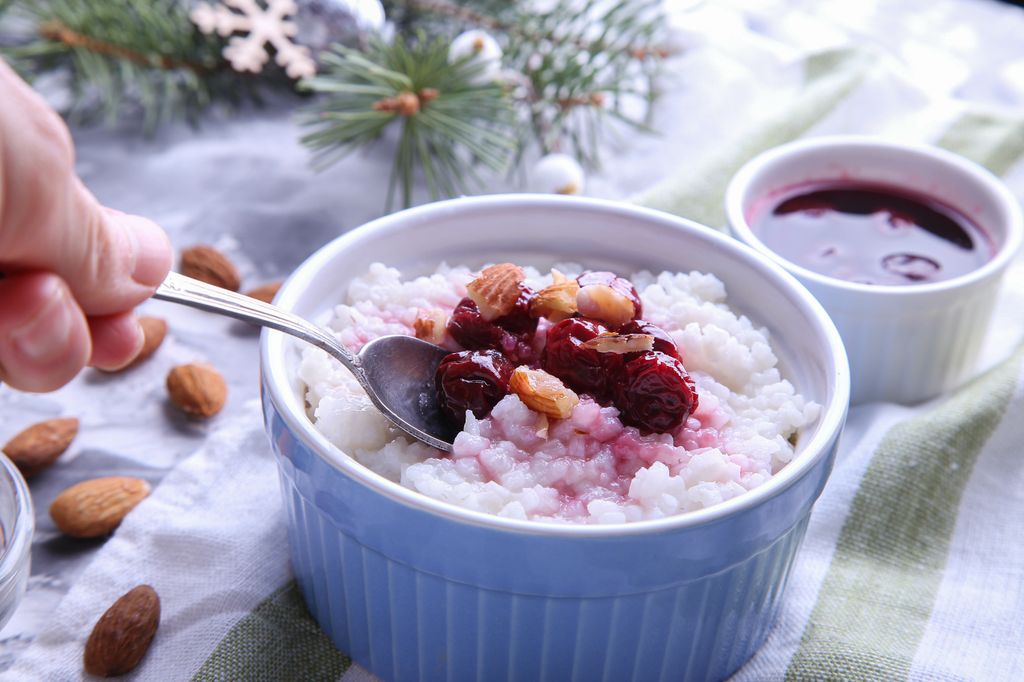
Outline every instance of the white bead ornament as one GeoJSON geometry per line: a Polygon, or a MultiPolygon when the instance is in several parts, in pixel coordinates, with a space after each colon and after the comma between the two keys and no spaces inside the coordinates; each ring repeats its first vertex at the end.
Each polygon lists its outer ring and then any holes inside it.
{"type": "Polygon", "coordinates": [[[468,58],[474,63],[482,64],[482,69],[475,74],[471,80],[474,84],[483,85],[492,82],[498,78],[501,73],[501,59],[503,55],[503,51],[493,36],[482,30],[474,29],[462,33],[453,40],[449,48],[448,58],[449,64],[468,58]]]}
{"type": "Polygon", "coordinates": [[[572,195],[581,194],[584,189],[585,176],[582,167],[574,158],[566,154],[554,153],[543,157],[533,167],[530,184],[533,190],[539,192],[572,195]]]}

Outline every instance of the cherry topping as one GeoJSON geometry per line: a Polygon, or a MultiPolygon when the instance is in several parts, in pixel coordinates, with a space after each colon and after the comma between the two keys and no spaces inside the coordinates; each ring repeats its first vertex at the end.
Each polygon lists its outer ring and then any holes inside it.
{"type": "Polygon", "coordinates": [[[583,318],[569,318],[554,325],[548,329],[541,364],[546,371],[562,380],[573,390],[579,393],[587,393],[599,399],[605,398],[607,393],[608,361],[618,357],[611,354],[603,354],[594,349],[582,347],[583,343],[609,330],[602,323],[583,318]]]}
{"type": "Polygon", "coordinates": [[[463,298],[453,311],[448,321],[447,328],[453,339],[465,349],[474,350],[491,349],[501,351],[514,361],[530,363],[534,358],[532,343],[538,321],[529,315],[529,301],[534,293],[527,287],[521,285],[519,298],[514,309],[508,314],[491,321],[484,320],[476,303],[469,298],[463,298]]]}
{"type": "Polygon", "coordinates": [[[529,286],[519,284],[520,294],[512,311],[494,321],[501,327],[515,334],[534,334],[538,325],[538,320],[529,314],[529,302],[536,294],[529,286]]]}
{"type": "Polygon", "coordinates": [[[651,351],[625,363],[613,384],[614,404],[620,411],[623,423],[635,426],[644,431],[662,433],[677,429],[698,406],[698,397],[693,383],[678,360],[661,352],[651,351]]]}
{"type": "Polygon", "coordinates": [[[515,367],[503,354],[493,350],[478,351],[464,351],[450,354],[442,360],[435,376],[435,382],[443,411],[458,425],[464,424],[466,410],[470,410],[478,418],[484,418],[491,410],[509,391],[509,382],[515,367]]]}
{"type": "Polygon", "coordinates": [[[497,349],[502,347],[502,340],[506,332],[494,322],[484,320],[475,302],[468,297],[462,299],[452,312],[447,325],[448,330],[454,340],[466,349],[497,349]]]}
{"type": "Polygon", "coordinates": [[[642,317],[642,305],[639,294],[634,286],[629,280],[619,277],[612,272],[604,271],[586,271],[576,279],[581,288],[590,285],[605,285],[610,287],[618,293],[629,299],[634,304],[634,320],[642,317]]]}
{"type": "MultiPolygon", "coordinates": [[[[634,320],[621,327],[619,331],[620,334],[646,334],[654,337],[654,341],[653,350],[666,354],[678,360],[682,359],[677,347],[675,343],[667,333],[659,327],[649,322],[642,320],[634,320]]],[[[640,354],[630,354],[627,359],[632,359],[640,354]]]]}

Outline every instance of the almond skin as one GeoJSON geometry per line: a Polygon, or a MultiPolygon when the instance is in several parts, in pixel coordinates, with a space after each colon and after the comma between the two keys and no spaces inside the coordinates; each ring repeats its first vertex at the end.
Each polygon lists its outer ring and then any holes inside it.
{"type": "Polygon", "coordinates": [[[122,596],[112,604],[96,623],[85,645],[83,660],[85,671],[93,675],[108,677],[126,674],[137,666],[146,653],[155,635],[160,619],[160,600],[155,590],[150,585],[139,585],[122,596]]]}
{"type": "Polygon", "coordinates": [[[161,318],[155,317],[140,317],[138,321],[144,333],[144,342],[143,347],[134,362],[137,363],[146,359],[153,355],[165,339],[168,327],[166,321],[161,318]]]}
{"type": "Polygon", "coordinates": [[[250,290],[245,294],[250,297],[261,301],[270,304],[273,300],[282,285],[282,281],[277,281],[264,284],[250,290]]]}
{"type": "Polygon", "coordinates": [[[144,342],[142,348],[137,356],[127,367],[132,367],[144,361],[153,355],[163,342],[166,336],[168,328],[166,321],[161,318],[155,317],[140,317],[138,321],[144,335],[144,342]]]}
{"type": "Polygon", "coordinates": [[[145,480],[128,477],[104,477],[84,481],[67,488],[56,497],[50,507],[50,515],[57,527],[66,535],[78,538],[88,538],[99,537],[111,533],[131,510],[149,494],[150,486],[145,480]]]}
{"type": "Polygon", "coordinates": [[[181,274],[233,291],[238,291],[241,284],[241,277],[235,265],[220,251],[208,245],[197,245],[184,250],[181,255],[179,270],[181,274]]]}
{"type": "Polygon", "coordinates": [[[517,395],[527,407],[550,417],[564,419],[569,417],[579,401],[577,394],[563,384],[560,379],[542,370],[533,370],[524,365],[515,369],[509,382],[509,389],[517,395]]]}
{"type": "Polygon", "coordinates": [[[165,339],[168,329],[166,321],[161,318],[145,316],[137,319],[143,334],[143,345],[137,356],[125,366],[115,369],[99,369],[105,373],[115,373],[127,370],[140,364],[153,355],[158,349],[165,339]]]}
{"type": "Polygon", "coordinates": [[[182,411],[192,416],[203,418],[209,418],[221,411],[227,399],[227,385],[221,374],[211,366],[199,363],[192,363],[174,367],[167,376],[166,385],[170,399],[182,411]]]}
{"type": "Polygon", "coordinates": [[[4,445],[2,450],[15,464],[25,477],[32,476],[48,468],[60,455],[64,453],[77,434],[80,420],[72,417],[51,419],[35,424],[20,432],[4,445]]]}

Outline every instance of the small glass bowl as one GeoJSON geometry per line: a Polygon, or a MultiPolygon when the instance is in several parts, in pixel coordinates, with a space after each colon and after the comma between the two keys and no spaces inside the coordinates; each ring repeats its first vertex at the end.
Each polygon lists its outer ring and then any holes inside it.
{"type": "Polygon", "coordinates": [[[0,452],[0,529],[2,544],[0,551],[0,629],[9,620],[19,604],[25,592],[30,571],[30,551],[35,527],[33,506],[27,484],[12,461],[0,452]]]}

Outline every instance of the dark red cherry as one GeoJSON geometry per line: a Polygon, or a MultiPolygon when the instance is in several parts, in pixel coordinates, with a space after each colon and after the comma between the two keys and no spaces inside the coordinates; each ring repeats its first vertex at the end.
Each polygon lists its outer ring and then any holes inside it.
{"type": "Polygon", "coordinates": [[[587,393],[600,400],[607,397],[607,386],[609,370],[607,361],[611,354],[603,354],[593,349],[582,347],[583,343],[609,330],[603,324],[584,318],[570,318],[559,322],[548,329],[541,364],[543,369],[561,379],[572,389],[579,393],[587,393]]]}
{"type": "Polygon", "coordinates": [[[633,318],[638,320],[642,315],[642,305],[639,294],[634,286],[628,279],[622,278],[609,271],[586,271],[576,279],[581,288],[588,285],[600,284],[608,286],[617,292],[628,298],[633,302],[635,310],[633,318]]]}
{"type": "Polygon", "coordinates": [[[491,410],[509,391],[509,382],[515,367],[501,353],[491,350],[478,351],[464,351],[450,354],[442,360],[434,377],[442,409],[456,424],[464,424],[466,410],[470,410],[478,419],[487,416],[491,410]]]}
{"type": "Polygon", "coordinates": [[[492,349],[501,351],[514,361],[528,364],[534,360],[532,344],[538,321],[528,315],[529,301],[534,292],[526,287],[521,287],[521,292],[515,308],[508,314],[491,321],[485,320],[475,302],[468,297],[461,300],[454,310],[448,321],[447,329],[454,340],[465,349],[474,350],[492,349]]]}
{"type": "Polygon", "coordinates": [[[526,334],[534,334],[538,325],[538,319],[533,317],[529,314],[529,302],[536,294],[529,286],[519,284],[520,294],[512,311],[494,321],[499,326],[515,334],[521,335],[526,334]]]}
{"type": "MultiPolygon", "coordinates": [[[[678,360],[682,359],[677,346],[668,333],[651,323],[643,320],[634,320],[621,327],[619,331],[620,334],[646,334],[654,337],[654,341],[653,350],[664,353],[678,360]]],[[[629,354],[628,359],[632,359],[640,354],[629,354]]]]}
{"type": "Polygon", "coordinates": [[[462,299],[453,311],[448,321],[447,328],[453,339],[462,347],[469,350],[490,349],[501,349],[503,339],[507,332],[493,322],[484,320],[475,302],[468,297],[462,299]]]}
{"type": "Polygon", "coordinates": [[[678,360],[661,352],[651,351],[625,363],[612,385],[615,406],[619,409],[622,422],[647,432],[664,433],[678,428],[698,406],[698,397],[693,383],[678,360]]]}

